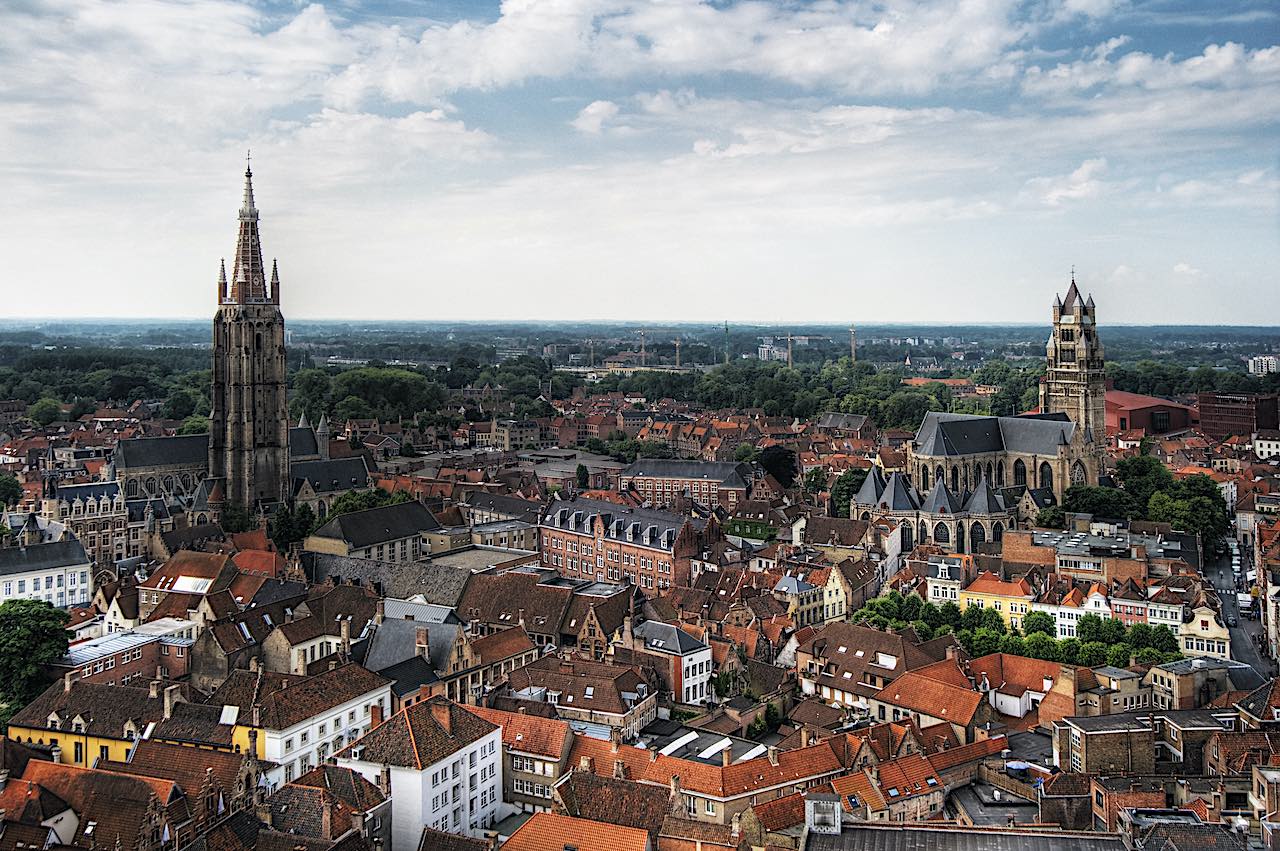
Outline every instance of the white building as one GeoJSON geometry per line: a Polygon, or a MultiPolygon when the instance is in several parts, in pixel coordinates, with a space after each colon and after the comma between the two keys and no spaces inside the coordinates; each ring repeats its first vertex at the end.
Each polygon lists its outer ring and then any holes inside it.
{"type": "Polygon", "coordinates": [[[1254,437],[1253,444],[1253,450],[1259,459],[1264,460],[1275,457],[1280,456],[1280,430],[1268,430],[1260,430],[1254,437]]]}
{"type": "Polygon", "coordinates": [[[377,784],[383,771],[389,771],[392,803],[392,848],[417,848],[423,826],[477,838],[506,814],[503,798],[503,758],[500,727],[485,720],[441,696],[405,708],[337,755],[337,762],[377,784]]]}
{"type": "MultiPolygon", "coordinates": [[[[78,540],[72,536],[62,540],[18,546],[0,547],[0,603],[13,599],[31,599],[42,600],[58,607],[87,603],[93,596],[90,559],[78,540]]],[[[36,540],[24,529],[19,532],[20,541],[36,540]]]]}
{"type": "Polygon", "coordinates": [[[632,631],[637,645],[641,645],[646,653],[668,657],[668,667],[673,696],[676,702],[686,704],[701,704],[712,696],[711,679],[713,666],[710,646],[677,627],[660,621],[644,621],[634,626],[632,631]]]}
{"type": "Polygon", "coordinates": [[[1273,355],[1259,355],[1250,358],[1248,361],[1248,370],[1250,374],[1257,375],[1265,375],[1280,372],[1280,357],[1273,355]]]}

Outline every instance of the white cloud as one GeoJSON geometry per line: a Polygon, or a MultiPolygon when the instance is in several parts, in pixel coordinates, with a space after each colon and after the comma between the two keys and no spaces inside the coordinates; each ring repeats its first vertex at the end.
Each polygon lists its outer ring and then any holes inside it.
{"type": "Polygon", "coordinates": [[[1086,160],[1077,168],[1069,174],[1051,178],[1038,178],[1028,181],[1027,187],[1046,205],[1056,207],[1068,202],[1095,199],[1104,193],[1106,185],[1101,178],[1107,170],[1107,162],[1105,158],[1094,158],[1086,160]]]}
{"type": "Polygon", "coordinates": [[[612,120],[619,113],[620,109],[616,103],[606,100],[598,100],[592,102],[582,109],[574,120],[570,122],[573,127],[580,132],[591,135],[599,135],[604,130],[604,125],[612,120]]]}
{"type": "Polygon", "coordinates": [[[1185,262],[1179,262],[1173,266],[1172,270],[1174,274],[1181,275],[1194,278],[1199,277],[1203,274],[1202,270],[1196,268],[1185,262]]]}

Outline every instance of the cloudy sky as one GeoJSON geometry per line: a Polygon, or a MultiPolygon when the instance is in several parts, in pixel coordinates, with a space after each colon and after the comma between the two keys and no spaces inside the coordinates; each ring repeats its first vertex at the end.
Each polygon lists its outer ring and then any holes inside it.
{"type": "Polygon", "coordinates": [[[1280,10],[1269,0],[988,0],[761,2],[674,0],[342,0],[329,4],[197,0],[9,0],[0,5],[0,160],[3,170],[3,313],[14,316],[210,316],[219,257],[232,253],[245,149],[251,148],[266,254],[279,258],[287,317],[899,321],[1040,321],[1074,265],[1107,322],[1274,323],[1280,315],[1280,10]]]}

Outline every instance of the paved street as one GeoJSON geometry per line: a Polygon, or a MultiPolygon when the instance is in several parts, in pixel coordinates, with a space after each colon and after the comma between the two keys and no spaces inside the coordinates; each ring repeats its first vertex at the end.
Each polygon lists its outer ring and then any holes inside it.
{"type": "Polygon", "coordinates": [[[1206,575],[1218,590],[1222,601],[1222,609],[1224,617],[1235,615],[1240,625],[1230,628],[1232,659],[1249,665],[1263,677],[1271,677],[1273,670],[1272,662],[1264,659],[1255,643],[1254,637],[1262,632],[1261,621],[1243,617],[1238,612],[1236,595],[1238,590],[1231,568],[1230,553],[1222,557],[1206,559],[1206,575]]]}

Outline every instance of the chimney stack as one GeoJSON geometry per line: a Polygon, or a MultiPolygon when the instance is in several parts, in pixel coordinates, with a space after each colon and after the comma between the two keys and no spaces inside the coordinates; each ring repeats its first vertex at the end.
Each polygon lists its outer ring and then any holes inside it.
{"type": "Polygon", "coordinates": [[[728,767],[732,761],[731,745],[727,745],[721,750],[722,763],[722,767],[728,767]]]}
{"type": "Polygon", "coordinates": [[[446,700],[433,700],[430,704],[431,713],[436,722],[444,729],[446,733],[452,733],[451,722],[450,703],[446,700]]]}
{"type": "Polygon", "coordinates": [[[68,671],[64,676],[64,692],[68,693],[71,691],[74,684],[78,678],[78,671],[68,671]]]}
{"type": "Polygon", "coordinates": [[[415,654],[429,662],[430,660],[429,629],[425,626],[421,626],[415,628],[415,654]]]}
{"type": "Polygon", "coordinates": [[[383,723],[383,706],[379,703],[375,703],[370,706],[370,725],[371,729],[378,727],[383,723]]]}
{"type": "Polygon", "coordinates": [[[160,679],[150,681],[149,686],[149,695],[151,699],[156,699],[160,698],[162,684],[160,679]]]}
{"type": "Polygon", "coordinates": [[[769,746],[767,751],[768,760],[773,767],[778,765],[778,756],[779,752],[777,746],[769,746]]]}
{"type": "Polygon", "coordinates": [[[178,702],[185,702],[181,693],[182,687],[176,684],[165,688],[163,692],[163,698],[164,702],[163,711],[163,717],[166,721],[171,717],[174,705],[178,702]]]}

